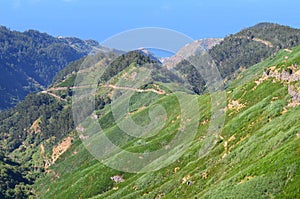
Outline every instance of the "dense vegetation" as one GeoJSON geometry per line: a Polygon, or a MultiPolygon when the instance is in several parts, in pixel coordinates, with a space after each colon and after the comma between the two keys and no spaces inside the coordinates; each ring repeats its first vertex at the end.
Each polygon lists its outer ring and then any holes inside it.
{"type": "Polygon", "coordinates": [[[227,77],[231,75],[240,68],[245,67],[247,68],[257,63],[258,63],[282,49],[294,47],[300,44],[300,30],[285,26],[275,24],[267,23],[262,23],[257,25],[250,28],[245,29],[238,33],[227,37],[218,45],[212,48],[209,52],[212,57],[216,62],[219,67],[220,72],[223,78],[227,77]]]}
{"type": "MultiPolygon", "coordinates": [[[[208,51],[210,55],[215,62],[219,70],[221,77],[225,79],[232,79],[242,70],[260,62],[282,49],[294,47],[300,44],[300,30],[275,24],[267,23],[262,23],[250,28],[245,29],[238,33],[225,37],[223,41],[218,45],[216,45],[208,51]]],[[[192,64],[185,60],[175,66],[177,69],[187,75],[189,83],[193,85],[195,93],[203,93],[205,90],[205,84],[203,84],[204,78],[194,70],[192,64]]]]}
{"type": "MultiPolygon", "coordinates": [[[[64,91],[58,91],[54,93],[69,101],[61,101],[45,93],[35,94],[31,93],[20,103],[14,108],[2,112],[0,116],[0,147],[3,154],[2,163],[3,167],[1,175],[1,181],[3,185],[3,198],[23,198],[33,194],[31,193],[30,186],[35,180],[39,176],[45,171],[45,166],[48,162],[52,152],[52,148],[56,145],[74,130],[71,107],[69,100],[72,94],[71,88],[74,84],[74,73],[81,69],[85,69],[87,59],[83,58],[71,63],[66,67],[53,79],[57,82],[53,84],[62,87],[69,87],[64,91]],[[41,145],[43,145],[45,151],[41,154],[41,145]],[[8,154],[13,160],[9,161],[8,154]]],[[[133,63],[142,65],[146,63],[153,63],[154,61],[139,52],[134,51],[120,57],[111,62],[110,66],[106,71],[107,75],[112,77],[116,72],[121,70],[118,66],[124,69],[133,63]]],[[[95,108],[101,110],[112,101],[108,96],[103,94],[95,97],[95,108]]],[[[101,53],[92,56],[94,61],[106,60],[112,60],[116,55],[112,53],[101,53]]]]}
{"type": "Polygon", "coordinates": [[[150,58],[150,57],[143,54],[138,51],[131,51],[127,53],[122,55],[117,58],[111,63],[109,65],[102,75],[100,81],[100,83],[108,81],[110,79],[129,66],[130,64],[135,63],[140,66],[147,63],[157,63],[157,61],[153,59],[150,58]]]}
{"type": "MultiPolygon", "coordinates": [[[[89,60],[88,57],[84,57],[69,64],[64,68],[58,72],[56,76],[54,77],[53,82],[54,85],[60,83],[60,84],[69,79],[70,77],[74,79],[73,80],[69,86],[73,86],[76,74],[78,71],[83,69],[87,67],[90,67],[88,61],[89,60]]],[[[99,61],[105,58],[106,56],[108,59],[112,59],[116,57],[116,54],[112,52],[105,53],[101,52],[100,52],[95,55],[91,55],[93,60],[93,62],[97,63],[99,61]]]]}
{"type": "Polygon", "coordinates": [[[206,83],[204,79],[204,77],[202,77],[192,63],[186,60],[184,60],[182,61],[176,65],[175,69],[177,69],[181,74],[185,75],[185,77],[188,82],[192,87],[192,89],[195,93],[199,94],[203,94],[205,92],[206,88],[206,83]]]}
{"type": "MultiPolygon", "coordinates": [[[[24,198],[28,197],[49,198],[262,198],[300,198],[300,166],[299,103],[295,103],[288,88],[292,86],[300,88],[299,82],[263,76],[273,70],[280,72],[288,69],[290,74],[300,70],[300,47],[284,50],[249,68],[239,74],[236,79],[227,85],[227,106],[222,109],[226,115],[225,124],[220,135],[214,136],[216,142],[206,156],[199,156],[199,152],[206,143],[207,133],[212,115],[211,95],[196,95],[185,89],[178,90],[173,88],[184,87],[183,81],[180,77],[165,69],[148,57],[135,51],[123,55],[111,62],[110,61],[114,56],[99,54],[99,61],[109,65],[102,78],[95,94],[96,118],[104,131],[103,135],[91,137],[91,140],[100,141],[104,135],[112,142],[127,151],[138,153],[147,153],[167,146],[182,129],[182,123],[199,123],[195,137],[183,155],[167,167],[154,172],[134,174],[113,169],[96,160],[87,150],[82,142],[88,138],[81,132],[76,133],[72,118],[71,99],[75,77],[72,73],[78,71],[84,60],[80,60],[72,63],[56,77],[55,87],[65,87],[63,90],[28,95],[23,102],[12,109],[0,113],[0,198],[24,198]],[[128,114],[118,122],[124,121],[129,116],[140,126],[147,126],[151,121],[150,115],[161,105],[166,112],[165,124],[159,132],[147,138],[138,138],[125,134],[116,123],[111,108],[114,102],[110,97],[115,95],[114,100],[119,100],[121,108],[126,100],[118,97],[132,84],[130,78],[143,76],[146,67],[155,69],[149,83],[141,87],[129,98],[128,114]],[[195,114],[190,118],[183,119],[182,108],[177,99],[177,95],[183,95],[185,110],[193,112],[195,108],[190,99],[198,100],[200,114],[195,114]],[[68,150],[60,155],[56,161],[51,161],[54,148],[67,137],[72,139],[68,150]],[[122,82],[123,89],[115,93],[113,88],[102,85],[112,85],[116,82],[122,82]],[[111,179],[112,176],[120,176],[125,180],[117,183],[111,179]],[[56,94],[56,98],[49,94],[56,94]]],[[[205,81],[188,62],[183,62],[176,69],[186,76],[195,93],[203,93],[205,89],[205,81]]],[[[86,66],[82,72],[92,76],[91,70],[86,66]]],[[[268,27],[271,24],[260,24],[255,28],[268,27]]],[[[225,48],[228,52],[237,45],[233,42],[231,47],[225,48]]],[[[249,50],[249,43],[239,47],[249,50]]],[[[248,59],[247,52],[243,56],[248,59]]],[[[235,60],[230,58],[223,60],[235,60]]],[[[100,63],[98,67],[104,67],[100,63]]]]}
{"type": "Polygon", "coordinates": [[[44,168],[47,160],[51,154],[52,147],[62,140],[68,133],[74,129],[71,108],[65,104],[58,101],[53,97],[45,94],[29,94],[24,101],[11,110],[2,112],[0,116],[0,143],[1,155],[3,152],[3,156],[0,162],[1,166],[1,173],[0,178],[2,186],[7,186],[0,189],[5,192],[6,198],[25,198],[25,195],[20,196],[19,194],[33,194],[29,191],[29,185],[33,184],[35,178],[45,171],[44,168]],[[40,148],[41,143],[44,143],[46,153],[41,155],[40,148]],[[10,156],[13,160],[9,160],[6,156],[10,156]]]}
{"type": "MultiPolygon", "coordinates": [[[[209,95],[197,96],[200,106],[200,116],[195,114],[191,121],[200,121],[198,132],[186,152],[176,161],[167,167],[154,172],[148,173],[133,174],[115,170],[96,160],[87,150],[80,140],[75,140],[68,152],[62,155],[56,164],[52,166],[53,172],[38,180],[34,186],[38,196],[42,198],[51,198],[55,197],[64,198],[218,198],[300,198],[299,184],[300,180],[299,143],[299,105],[291,106],[292,98],[288,92],[288,86],[296,83],[270,77],[260,81],[264,72],[269,70],[272,66],[276,66],[276,70],[280,71],[289,64],[299,65],[300,46],[291,52],[282,51],[277,55],[242,72],[236,80],[229,84],[226,92],[228,96],[227,100],[225,125],[220,135],[216,139],[216,143],[206,156],[199,156],[199,152],[205,143],[211,115],[211,99],[209,95]],[[121,176],[125,181],[117,183],[109,178],[116,175],[121,176]]],[[[150,93],[136,93],[130,100],[130,116],[140,125],[146,125],[149,121],[149,111],[159,104],[165,108],[167,115],[166,124],[163,129],[153,136],[148,138],[135,138],[124,134],[116,124],[109,103],[99,110],[99,123],[104,130],[106,136],[114,143],[128,151],[141,153],[158,149],[168,144],[180,126],[180,118],[181,114],[175,94],[161,95],[150,93]]],[[[132,72],[137,72],[136,66],[121,72],[117,77],[131,76],[132,72]]],[[[188,110],[195,109],[188,101],[188,110]]],[[[164,84],[160,82],[154,82],[162,88],[164,84]]],[[[185,94],[188,100],[189,94],[185,94]]],[[[105,92],[100,89],[100,93],[105,92]]],[[[296,70],[300,70],[298,66],[296,70]]],[[[98,139],[95,135],[94,139],[98,139]]]]}
{"type": "Polygon", "coordinates": [[[37,144],[44,140],[48,139],[52,136],[56,136],[56,142],[64,137],[69,131],[73,129],[72,116],[70,107],[64,107],[63,103],[58,101],[54,97],[44,94],[29,94],[22,103],[21,103],[15,108],[9,111],[3,112],[1,115],[0,124],[1,140],[6,142],[3,148],[5,148],[9,153],[16,149],[21,145],[23,141],[27,139],[29,133],[31,133],[29,129],[32,124],[36,121],[39,120],[40,129],[39,129],[42,133],[32,137],[32,142],[37,144]]]}
{"type": "Polygon", "coordinates": [[[29,178],[29,179],[24,175],[29,172],[28,171],[26,167],[25,168],[21,165],[20,164],[13,161],[8,157],[6,157],[1,151],[0,154],[0,198],[14,199],[17,198],[26,198],[31,195],[32,195],[30,185],[33,184],[33,180],[29,178]]]}
{"type": "Polygon", "coordinates": [[[38,91],[45,87],[49,86],[52,82],[53,78],[56,74],[59,71],[69,63],[78,59],[88,54],[92,50],[93,46],[98,46],[99,44],[93,41],[85,41],[75,38],[55,38],[45,33],[41,33],[33,30],[29,30],[24,32],[12,31],[2,26],[0,28],[0,72],[2,76],[0,80],[0,110],[16,105],[21,100],[23,100],[28,93],[38,91]]]}

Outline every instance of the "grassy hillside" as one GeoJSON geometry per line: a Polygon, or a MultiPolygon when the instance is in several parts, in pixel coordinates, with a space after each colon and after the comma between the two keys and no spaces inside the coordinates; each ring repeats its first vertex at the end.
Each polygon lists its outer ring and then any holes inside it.
{"type": "MultiPolygon", "coordinates": [[[[85,146],[86,142],[79,139],[85,136],[83,132],[79,132],[68,150],[59,157],[55,164],[50,167],[46,174],[35,183],[34,190],[38,197],[43,198],[300,198],[300,192],[300,162],[299,107],[300,101],[298,96],[300,63],[300,46],[290,50],[282,50],[276,55],[269,58],[264,61],[245,70],[226,89],[227,96],[226,117],[225,124],[220,135],[215,137],[216,145],[204,156],[198,156],[201,149],[207,143],[207,133],[212,115],[211,108],[211,99],[208,94],[199,96],[178,91],[170,92],[170,86],[166,83],[155,81],[142,89],[152,88],[161,89],[163,93],[147,92],[137,92],[130,98],[129,115],[138,125],[148,125],[151,121],[151,112],[158,104],[165,108],[166,114],[164,120],[165,124],[160,131],[149,138],[137,138],[127,135],[117,126],[112,113],[112,103],[105,104],[97,111],[98,121],[104,131],[102,135],[94,134],[92,138],[100,142],[102,138],[106,137],[124,150],[137,153],[147,153],[166,147],[175,139],[181,126],[183,116],[177,95],[183,94],[186,103],[185,110],[195,110],[191,99],[197,99],[199,106],[199,114],[193,115],[189,122],[199,124],[195,136],[182,156],[169,165],[154,172],[133,174],[113,169],[98,161],[88,152],[85,146]],[[114,176],[120,176],[123,180],[117,183],[110,178],[114,176]]],[[[144,70],[132,64],[128,69],[109,81],[108,84],[114,84],[122,77],[130,77],[138,71],[144,70]]],[[[114,89],[123,90],[115,87],[102,87],[97,90],[98,94],[111,96],[114,89]]],[[[116,157],[123,154],[122,150],[116,157]]],[[[121,100],[120,105],[126,102],[121,100]]],[[[126,120],[126,116],[120,120],[126,120]]]]}
{"type": "Polygon", "coordinates": [[[208,94],[200,95],[194,94],[195,89],[188,86],[184,78],[173,73],[137,51],[128,53],[115,59],[115,55],[100,53],[92,58],[98,63],[93,65],[87,60],[81,60],[71,64],[57,76],[57,81],[52,87],[38,94],[31,94],[15,108],[0,114],[0,142],[1,152],[0,157],[1,173],[0,177],[1,185],[0,197],[11,198],[32,196],[39,198],[300,198],[299,146],[300,138],[299,126],[300,81],[300,47],[282,50],[259,63],[241,71],[226,87],[227,103],[220,111],[226,115],[225,124],[212,129],[210,120],[219,121],[213,111],[219,109],[212,104],[212,96],[208,94]],[[88,91],[96,100],[90,102],[95,111],[87,109],[74,98],[77,92],[88,91]],[[93,113],[82,125],[74,127],[72,101],[74,106],[78,106],[78,116],[86,116],[93,113]],[[91,155],[110,147],[107,143],[112,143],[120,148],[103,157],[101,162],[91,155]],[[100,125],[103,131],[91,131],[86,134],[85,129],[94,130],[96,126],[89,124],[90,119],[100,125]],[[135,162],[126,161],[126,151],[135,154],[135,162]],[[87,77],[83,85],[78,85],[78,78],[87,77]],[[148,154],[156,154],[159,159],[155,162],[148,154]],[[94,80],[105,69],[103,78],[94,80]],[[74,73],[80,71],[77,81],[74,73]],[[222,127],[222,132],[218,134],[217,129],[222,127]],[[142,172],[152,170],[156,170],[152,172],[142,172]]]}

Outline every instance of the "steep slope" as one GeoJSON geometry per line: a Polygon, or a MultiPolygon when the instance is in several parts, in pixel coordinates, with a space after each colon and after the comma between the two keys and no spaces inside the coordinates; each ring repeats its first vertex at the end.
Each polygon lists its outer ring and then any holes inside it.
{"type": "Polygon", "coordinates": [[[0,169],[1,167],[0,173],[1,171],[0,180],[0,198],[24,198],[31,194],[30,193],[30,186],[33,182],[32,183],[31,179],[26,179],[24,176],[25,173],[27,173],[26,168],[17,163],[13,161],[8,157],[6,157],[1,151],[0,153],[0,169]]]}
{"type": "MultiPolygon", "coordinates": [[[[66,88],[65,90],[55,91],[45,91],[35,94],[30,94],[20,103],[14,108],[1,112],[0,117],[0,157],[1,171],[0,178],[2,187],[0,194],[1,198],[26,198],[30,195],[34,195],[31,186],[34,182],[36,178],[46,172],[49,172],[48,167],[55,163],[56,159],[69,147],[73,140],[75,127],[74,126],[71,105],[72,90],[66,88]]],[[[110,56],[115,57],[112,55],[106,55],[106,53],[100,53],[93,56],[95,60],[105,63],[112,62],[110,56]]],[[[82,62],[78,61],[71,64],[66,68],[79,68],[82,62]]],[[[62,80],[61,84],[68,84],[62,80]]]]}
{"type": "Polygon", "coordinates": [[[185,59],[186,59],[191,56],[194,56],[198,54],[201,54],[201,51],[207,51],[216,45],[220,43],[223,39],[217,38],[210,38],[206,39],[203,39],[197,40],[192,43],[188,44],[180,49],[174,56],[164,59],[163,60],[163,65],[167,67],[168,68],[173,68],[178,64],[185,59]]]}
{"type": "MultiPolygon", "coordinates": [[[[35,185],[36,194],[41,198],[182,198],[270,198],[300,198],[299,184],[300,180],[300,147],[299,96],[300,46],[288,51],[284,50],[260,63],[251,67],[240,74],[238,78],[229,85],[226,91],[227,95],[226,118],[225,124],[220,135],[215,137],[216,142],[204,157],[198,154],[205,145],[211,117],[211,99],[208,94],[201,96],[185,93],[187,109],[191,111],[195,109],[190,101],[190,97],[196,97],[200,106],[200,115],[196,114],[188,122],[200,121],[198,130],[187,150],[180,158],[168,166],[157,171],[146,173],[133,174],[113,169],[98,161],[88,152],[84,144],[89,138],[84,135],[83,127],[77,129],[79,134],[74,140],[68,151],[60,156],[55,164],[50,167],[50,171],[44,178],[40,178],[35,185]]],[[[178,95],[181,91],[171,92],[166,84],[159,82],[154,82],[149,88],[162,89],[162,93],[148,92],[136,92],[131,99],[129,110],[129,116],[140,125],[145,125],[151,121],[148,114],[158,104],[163,106],[167,114],[166,124],[158,133],[146,138],[135,138],[125,134],[117,125],[111,109],[111,102],[103,106],[97,111],[99,123],[104,130],[104,134],[111,141],[125,150],[138,153],[153,151],[167,146],[177,133],[181,126],[182,108],[178,102],[178,95]]],[[[111,85],[123,78],[127,79],[145,71],[134,64],[109,80],[111,85]]],[[[115,87],[101,87],[98,91],[99,97],[104,93],[108,94],[121,88],[115,87]]],[[[97,136],[91,138],[99,141],[97,136]]]]}
{"type": "MultiPolygon", "coordinates": [[[[52,172],[48,168],[69,148],[73,141],[79,138],[73,131],[75,130],[72,117],[71,102],[71,98],[74,91],[79,88],[74,87],[74,73],[80,69],[85,72],[90,73],[93,67],[91,65],[81,68],[86,60],[82,59],[69,64],[57,78],[57,84],[50,88],[37,94],[31,94],[26,97],[24,101],[19,104],[14,108],[3,112],[0,116],[0,146],[2,158],[0,162],[3,167],[0,178],[3,183],[2,198],[12,198],[19,197],[21,193],[23,198],[27,196],[36,194],[29,187],[35,180],[39,176],[46,172],[47,173],[52,172]],[[14,173],[16,165],[22,165],[22,171],[14,173]],[[5,156],[9,156],[13,161],[7,161],[5,156]],[[63,75],[66,75],[61,82],[58,82],[63,75]]],[[[137,51],[133,51],[128,53],[120,58],[113,60],[117,56],[113,53],[101,53],[91,56],[94,62],[98,62],[97,67],[101,68],[109,64],[108,70],[106,70],[105,77],[108,80],[116,74],[128,67],[127,63],[140,65],[147,63],[156,63],[150,59],[137,51]]],[[[108,95],[97,95],[95,106],[100,109],[111,101],[108,95]]],[[[102,85],[103,89],[109,91],[114,88],[112,84],[107,83],[107,85],[102,85]]]]}
{"type": "Polygon", "coordinates": [[[231,75],[239,69],[243,68],[247,68],[257,63],[258,63],[282,49],[294,47],[300,44],[300,30],[289,27],[276,24],[268,23],[261,23],[251,27],[243,30],[238,33],[229,36],[224,39],[220,44],[215,46],[209,51],[211,55],[216,62],[223,78],[227,77],[231,75]]]}
{"type": "Polygon", "coordinates": [[[145,56],[149,57],[151,60],[156,62],[161,63],[160,59],[157,57],[152,53],[148,50],[144,48],[139,48],[141,49],[135,50],[137,51],[145,56]]]}
{"type": "MultiPolygon", "coordinates": [[[[214,61],[219,71],[222,78],[224,79],[225,83],[232,79],[243,70],[262,61],[268,57],[273,55],[281,49],[287,49],[296,46],[300,44],[300,30],[289,27],[276,24],[266,23],[262,23],[243,30],[235,34],[225,37],[219,44],[215,45],[210,49],[208,50],[212,60],[214,61]]],[[[201,94],[206,91],[206,86],[204,82],[204,78],[195,69],[192,63],[198,63],[201,58],[201,54],[189,57],[189,58],[178,63],[174,68],[187,76],[190,84],[193,85],[193,88],[196,93],[201,94]]]]}
{"type": "Polygon", "coordinates": [[[19,101],[24,99],[29,92],[35,92],[40,90],[45,87],[49,86],[52,82],[53,78],[56,74],[59,71],[69,63],[78,59],[88,54],[96,48],[105,51],[106,49],[99,46],[98,42],[90,40],[84,41],[77,38],[67,37],[62,37],[56,38],[44,33],[33,30],[30,30],[23,32],[12,31],[2,26],[0,28],[0,72],[2,76],[0,80],[0,110],[15,106],[19,101]]]}
{"type": "MultiPolygon", "coordinates": [[[[32,194],[39,198],[221,198],[259,198],[263,197],[290,198],[299,198],[300,166],[299,158],[300,153],[299,116],[299,82],[300,47],[283,50],[260,63],[250,67],[239,74],[234,81],[227,85],[227,105],[221,110],[226,113],[226,121],[221,133],[213,138],[207,132],[214,117],[211,97],[208,93],[200,96],[194,94],[186,87],[183,79],[137,51],[128,53],[115,59],[116,56],[101,55],[95,56],[96,64],[87,65],[83,69],[79,69],[84,60],[74,62],[61,73],[52,87],[38,94],[30,95],[14,109],[3,112],[0,116],[0,145],[6,159],[0,163],[10,169],[2,171],[0,178],[3,182],[9,184],[9,175],[13,180],[10,187],[0,194],[10,193],[12,199],[18,193],[32,194]],[[169,165],[154,172],[133,174],[106,166],[109,161],[100,162],[88,152],[89,144],[95,142],[105,146],[107,139],[124,150],[140,154],[138,160],[146,159],[148,154],[159,149],[169,150],[173,140],[185,132],[189,133],[196,128],[195,135],[182,138],[183,144],[171,151],[170,156],[162,155],[162,160],[147,164],[149,168],[163,165],[164,160],[175,160],[169,165]],[[92,114],[90,118],[98,122],[103,130],[103,134],[86,134],[85,132],[90,126],[77,126],[76,131],[73,122],[71,104],[72,96],[83,89],[93,90],[95,112],[88,110],[79,104],[79,114],[87,115],[92,114]],[[158,122],[159,131],[150,128],[146,137],[134,137],[136,130],[149,124],[154,121],[158,122]],[[119,124],[126,123],[129,117],[135,122],[138,126],[125,133],[119,124]],[[87,76],[87,84],[76,85],[74,72],[87,76]],[[211,137],[215,142],[205,156],[199,154],[205,147],[211,137]],[[99,81],[92,81],[104,67],[108,66],[99,81]],[[123,111],[125,106],[127,112],[121,114],[122,117],[115,118],[115,111],[123,111]],[[15,167],[21,163],[25,170],[15,172],[15,167]],[[188,128],[187,124],[198,125],[194,128],[188,128]],[[181,147],[188,149],[180,155],[181,147]],[[193,114],[188,118],[184,118],[187,113],[193,114]],[[199,105],[199,113],[194,113],[199,105]],[[134,95],[126,97],[129,92],[134,95]]],[[[139,161],[132,165],[122,159],[124,151],[120,151],[112,156],[118,164],[126,168],[139,166],[146,163],[139,161]]],[[[73,99],[73,106],[77,106],[73,99]]]]}
{"type": "Polygon", "coordinates": [[[13,171],[18,171],[17,175],[10,172],[8,172],[10,177],[1,172],[0,178],[4,184],[8,184],[13,181],[15,182],[9,186],[4,188],[2,191],[6,193],[4,198],[17,198],[13,195],[19,194],[17,192],[17,187],[28,189],[21,198],[26,198],[25,196],[32,195],[30,185],[34,183],[35,178],[45,171],[45,167],[48,162],[50,151],[53,146],[61,140],[74,128],[72,120],[70,107],[65,106],[65,103],[57,101],[54,97],[43,94],[31,94],[26,97],[24,101],[11,110],[3,112],[0,117],[0,150],[15,163],[13,165],[9,162],[4,164],[13,171]]]}

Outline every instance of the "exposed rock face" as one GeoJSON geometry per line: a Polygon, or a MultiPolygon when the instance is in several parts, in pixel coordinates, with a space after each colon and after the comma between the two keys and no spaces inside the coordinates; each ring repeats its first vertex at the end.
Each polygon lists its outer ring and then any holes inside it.
{"type": "Polygon", "coordinates": [[[269,77],[273,77],[277,79],[278,80],[291,82],[300,81],[300,70],[297,71],[296,66],[292,65],[287,70],[283,70],[281,73],[273,67],[266,71],[264,75],[267,75],[269,77]]]}
{"type": "Polygon", "coordinates": [[[116,183],[120,183],[126,181],[121,177],[123,176],[115,175],[117,176],[112,176],[111,179],[112,180],[116,182],[116,183]]]}
{"type": "Polygon", "coordinates": [[[74,138],[68,137],[64,139],[58,146],[53,148],[52,155],[52,164],[54,164],[57,159],[65,152],[68,150],[72,143],[73,139],[74,138]]]}
{"type": "Polygon", "coordinates": [[[38,134],[36,133],[41,133],[41,129],[40,125],[41,123],[41,119],[40,118],[36,120],[29,129],[28,131],[29,133],[33,133],[38,134]]]}
{"type": "Polygon", "coordinates": [[[294,86],[290,85],[288,86],[288,90],[289,96],[290,94],[292,98],[294,103],[300,103],[300,91],[294,90],[295,89],[294,86]]]}
{"type": "Polygon", "coordinates": [[[274,67],[269,68],[268,70],[264,72],[263,77],[261,80],[262,81],[268,78],[272,77],[279,81],[283,81],[288,83],[288,92],[289,94],[292,98],[292,102],[291,106],[295,106],[299,104],[300,104],[300,90],[295,88],[296,87],[292,85],[289,83],[300,81],[300,70],[297,70],[297,66],[295,65],[293,65],[289,67],[288,66],[287,70],[283,70],[281,73],[274,67]]]}

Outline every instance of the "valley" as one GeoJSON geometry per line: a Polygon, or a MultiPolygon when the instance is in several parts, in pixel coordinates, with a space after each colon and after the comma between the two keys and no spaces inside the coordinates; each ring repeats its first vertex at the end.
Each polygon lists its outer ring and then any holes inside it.
{"type": "MultiPolygon", "coordinates": [[[[65,66],[57,66],[45,84],[34,93],[24,95],[24,100],[9,109],[2,111],[0,115],[0,198],[252,198],[300,198],[300,164],[300,105],[300,30],[276,24],[262,23],[221,39],[207,39],[184,47],[180,52],[193,52],[180,60],[180,53],[162,62],[139,50],[124,52],[108,50],[90,54],[86,52],[64,62],[65,66]],[[223,79],[224,89],[209,90],[207,83],[191,63],[204,64],[201,60],[206,53],[211,56],[223,79]],[[205,51],[198,52],[200,44],[206,46],[205,51]]],[[[90,48],[90,42],[84,48],[67,39],[72,45],[73,50],[90,48]]],[[[38,36],[41,33],[29,31],[38,36]]]]}

